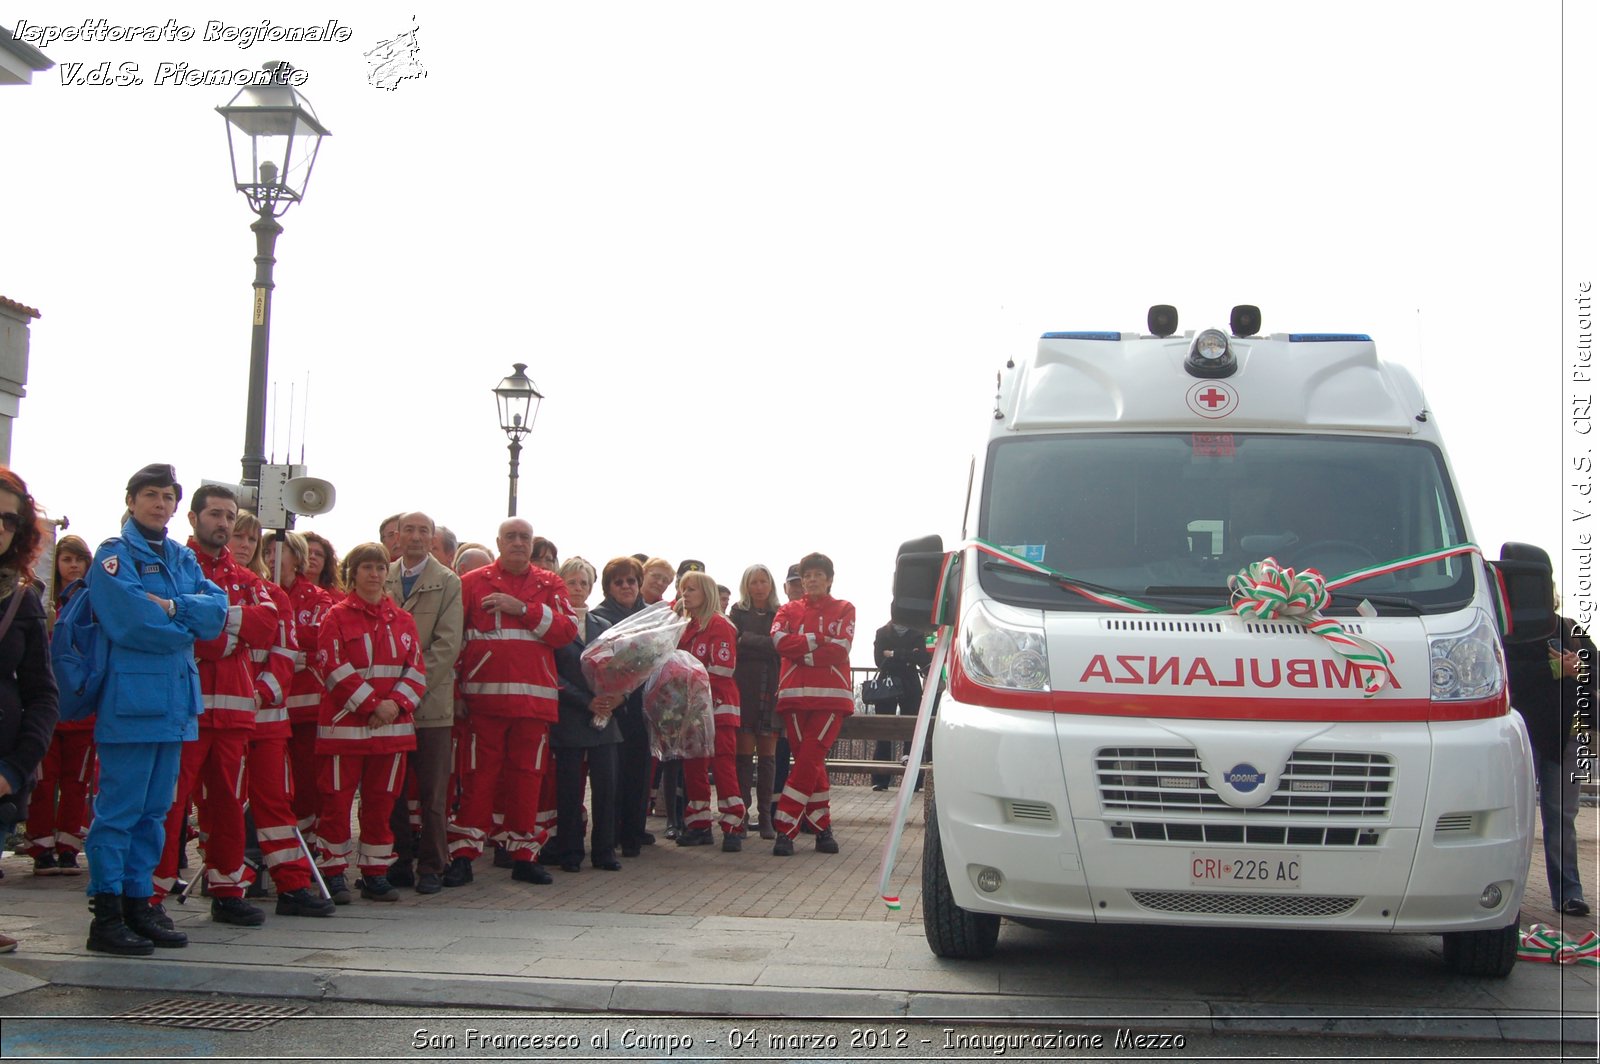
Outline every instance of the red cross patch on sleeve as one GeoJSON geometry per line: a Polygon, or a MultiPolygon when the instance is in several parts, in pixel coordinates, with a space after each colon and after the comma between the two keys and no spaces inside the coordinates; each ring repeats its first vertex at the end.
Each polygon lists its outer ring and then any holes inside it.
{"type": "Polygon", "coordinates": [[[119,564],[118,556],[112,555],[105,558],[101,563],[104,570],[109,574],[113,576],[117,575],[119,564]]]}

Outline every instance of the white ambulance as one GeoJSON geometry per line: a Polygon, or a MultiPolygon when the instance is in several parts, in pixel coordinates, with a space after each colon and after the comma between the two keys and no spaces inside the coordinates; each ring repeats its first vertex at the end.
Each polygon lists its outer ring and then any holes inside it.
{"type": "Polygon", "coordinates": [[[1530,746],[1519,715],[1509,710],[1501,639],[1543,640],[1555,632],[1549,558],[1537,548],[1508,543],[1492,564],[1475,547],[1436,422],[1414,378],[1380,359],[1366,334],[1258,334],[1260,311],[1236,306],[1228,328],[1178,333],[1175,309],[1151,307],[1149,333],[1047,332],[1033,357],[1001,373],[987,448],[975,461],[960,545],[947,553],[938,536],[906,543],[896,563],[894,617],[902,623],[944,628],[951,648],[932,723],[933,766],[922,894],[928,943],[940,956],[983,957],[994,951],[1001,918],[1443,934],[1445,960],[1462,973],[1505,975],[1513,964],[1535,812],[1530,746]]]}

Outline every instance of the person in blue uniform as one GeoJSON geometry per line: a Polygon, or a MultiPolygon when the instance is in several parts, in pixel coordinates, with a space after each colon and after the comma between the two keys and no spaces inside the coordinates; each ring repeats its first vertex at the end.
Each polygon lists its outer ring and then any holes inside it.
{"type": "Polygon", "coordinates": [[[101,766],[94,821],[86,841],[93,920],[87,945],[90,950],[122,955],[148,955],[157,946],[174,947],[188,944],[164,913],[151,905],[152,878],[164,844],[163,822],[174,797],[183,741],[196,739],[202,702],[193,644],[219,636],[228,614],[225,592],[203,576],[192,550],[167,536],[166,528],[183,495],[173,466],[155,463],[136,472],[126,486],[127,513],[121,536],[101,543],[88,573],[88,595],[109,650],[107,677],[98,699],[95,735],[101,766]]]}

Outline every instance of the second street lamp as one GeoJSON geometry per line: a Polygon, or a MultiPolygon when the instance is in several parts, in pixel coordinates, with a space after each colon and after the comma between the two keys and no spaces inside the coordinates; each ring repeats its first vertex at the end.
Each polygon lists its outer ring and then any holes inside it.
{"type": "Polygon", "coordinates": [[[509,447],[510,455],[508,516],[515,516],[517,511],[519,464],[522,438],[530,432],[543,396],[525,373],[526,364],[516,362],[513,374],[504,378],[493,390],[496,396],[501,428],[510,439],[509,447]]]}
{"type": "Polygon", "coordinates": [[[236,190],[244,193],[258,217],[251,227],[257,242],[250,369],[241,481],[252,508],[258,505],[261,467],[264,463],[266,390],[275,240],[283,229],[275,219],[303,198],[322,138],[330,134],[319,122],[309,102],[291,86],[293,69],[287,62],[269,62],[262,68],[270,77],[241,89],[227,105],[215,109],[225,118],[236,190]]]}

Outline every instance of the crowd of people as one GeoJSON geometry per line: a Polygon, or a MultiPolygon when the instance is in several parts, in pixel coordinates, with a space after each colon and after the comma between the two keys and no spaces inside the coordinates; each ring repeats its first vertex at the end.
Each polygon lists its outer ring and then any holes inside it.
{"type": "Polygon", "coordinates": [[[122,532],[92,550],[78,535],[60,537],[48,586],[35,589],[26,577],[42,546],[28,489],[0,466],[0,591],[24,607],[0,627],[0,652],[16,646],[20,736],[0,736],[0,819],[32,781],[31,805],[11,806],[10,824],[23,820],[36,875],[88,875],[89,950],[130,956],[187,945],[162,902],[201,876],[215,922],[260,926],[267,914],[252,902],[271,880],[278,916],[327,917],[355,898],[392,903],[403,888],[430,895],[471,882],[482,853],[520,882],[550,884],[553,869],[618,871],[658,840],[645,826],[653,802],[675,844],[739,852],[754,831],[788,857],[803,830],[823,855],[840,851],[830,821],[826,754],[855,699],[849,664],[855,608],[832,596],[833,562],[818,552],[787,568],[782,588],[767,565],[748,566],[734,595],[693,559],[676,564],[647,554],[612,558],[601,566],[559,551],[520,517],[502,521],[494,544],[462,543],[423,512],[397,513],[378,524],[378,539],[339,553],[317,533],[264,530],[227,487],[208,483],[187,497],[170,464],[143,467],[127,482],[122,532]],[[654,757],[641,692],[596,695],[579,655],[608,628],[664,599],[686,624],[678,645],[703,665],[710,680],[716,744],[707,756],[672,762],[654,757]],[[110,654],[92,718],[59,723],[48,655],[49,620],[76,595],[86,595],[110,654]],[[192,811],[202,870],[186,873],[192,811]],[[167,529],[182,507],[189,527],[185,543],[167,529]]]}

